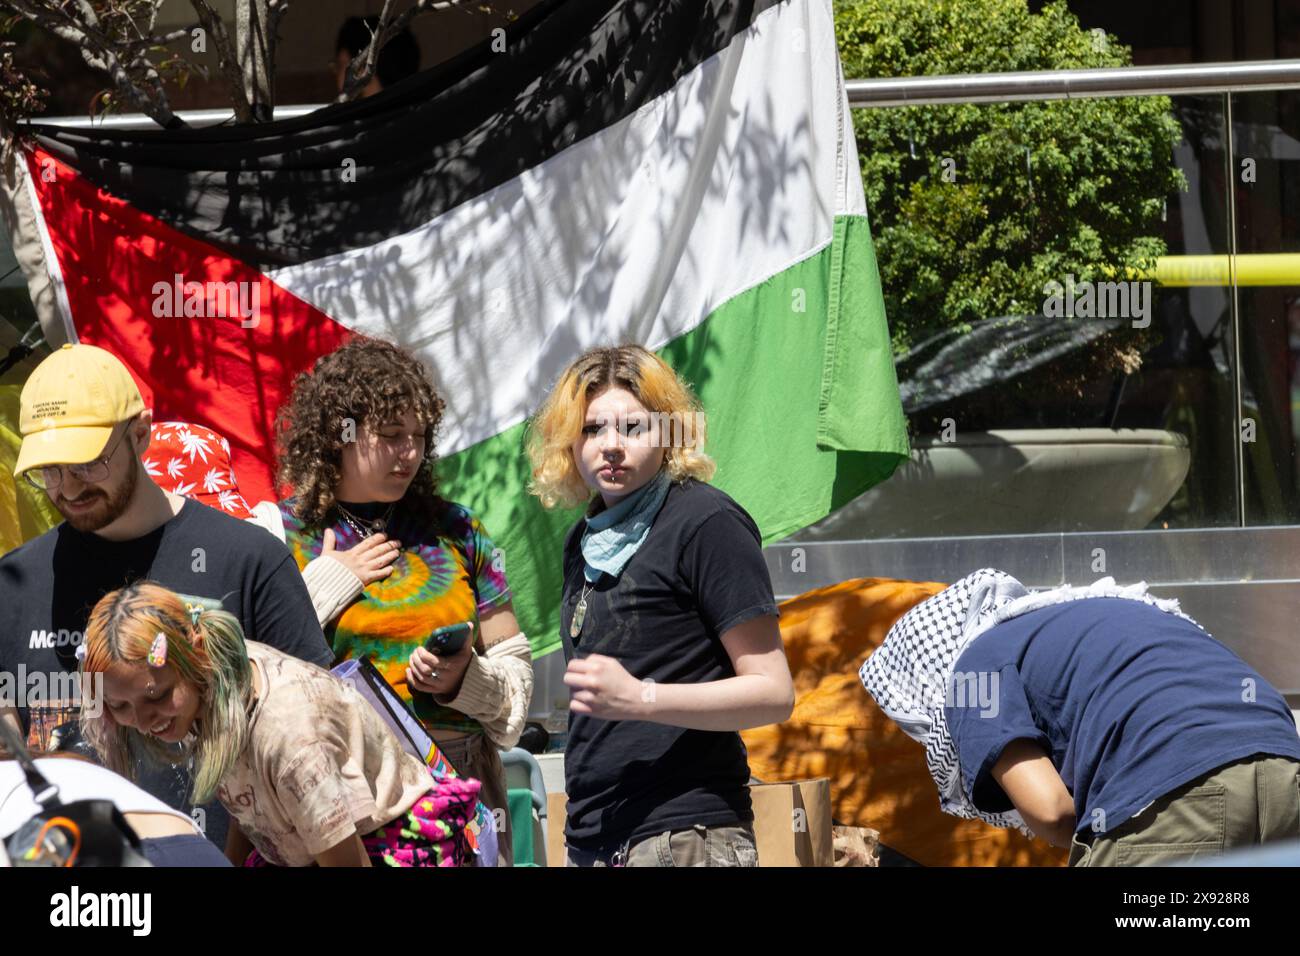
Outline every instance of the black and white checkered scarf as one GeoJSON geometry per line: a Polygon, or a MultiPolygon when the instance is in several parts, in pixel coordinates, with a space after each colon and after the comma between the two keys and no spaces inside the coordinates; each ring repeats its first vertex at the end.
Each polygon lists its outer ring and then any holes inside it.
{"type": "Polygon", "coordinates": [[[878,649],[864,663],[858,673],[868,693],[899,727],[925,746],[928,769],[938,789],[942,810],[957,817],[977,819],[1030,834],[1018,812],[986,813],[975,808],[963,784],[957,750],[948,727],[944,708],[959,656],[975,638],[997,624],[1048,605],[1095,597],[1117,597],[1140,601],[1185,618],[1176,601],[1149,596],[1144,582],[1121,588],[1109,577],[1085,587],[1063,587],[1033,594],[1012,576],[995,569],[980,569],[911,609],[895,623],[878,649]]]}

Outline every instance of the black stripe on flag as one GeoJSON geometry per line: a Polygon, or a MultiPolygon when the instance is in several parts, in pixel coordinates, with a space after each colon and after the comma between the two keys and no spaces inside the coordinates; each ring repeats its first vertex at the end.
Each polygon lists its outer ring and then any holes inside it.
{"type": "Polygon", "coordinates": [[[305,262],[347,250],[363,248],[408,231],[518,175],[627,116],[665,92],[750,25],[756,15],[782,0],[546,0],[506,28],[505,52],[493,52],[491,40],[372,97],[319,110],[298,119],[260,125],[171,130],[78,130],[32,124],[38,142],[102,189],[260,269],[305,262]],[[348,160],[355,165],[355,181],[344,181],[348,160]]]}

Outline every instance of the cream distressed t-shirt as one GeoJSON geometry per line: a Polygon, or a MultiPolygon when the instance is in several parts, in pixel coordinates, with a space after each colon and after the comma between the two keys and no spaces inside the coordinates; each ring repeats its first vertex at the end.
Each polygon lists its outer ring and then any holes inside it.
{"type": "Polygon", "coordinates": [[[400,817],[434,785],[426,765],[403,750],[397,738],[370,705],[352,687],[319,668],[260,643],[247,642],[249,658],[262,677],[262,689],[250,716],[250,741],[219,787],[216,795],[263,857],[278,866],[306,866],[314,863],[316,855],[343,841],[354,831],[363,836],[400,817]]]}

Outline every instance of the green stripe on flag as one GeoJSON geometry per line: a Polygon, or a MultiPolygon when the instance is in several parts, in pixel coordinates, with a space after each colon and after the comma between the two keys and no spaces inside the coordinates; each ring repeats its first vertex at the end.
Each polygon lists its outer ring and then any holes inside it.
{"type": "Polygon", "coordinates": [[[875,253],[866,216],[841,216],[836,219],[828,287],[833,291],[827,307],[827,324],[817,438],[822,448],[837,450],[898,450],[905,457],[908,453],[905,419],[897,399],[898,389],[875,253]]]}
{"type": "MultiPolygon", "coordinates": [[[[871,238],[865,216],[837,216],[834,241],[824,249],[724,303],[694,329],[660,349],[660,354],[694,387],[707,413],[708,452],[719,464],[714,484],[732,496],[755,518],[766,545],[816,521],[889,476],[908,453],[905,423],[900,404],[871,238]]],[[[561,647],[558,622],[564,536],[582,510],[548,513],[526,491],[529,468],[523,448],[523,423],[442,460],[442,494],[475,510],[505,557],[505,570],[515,596],[515,611],[537,657],[561,647]]]]}

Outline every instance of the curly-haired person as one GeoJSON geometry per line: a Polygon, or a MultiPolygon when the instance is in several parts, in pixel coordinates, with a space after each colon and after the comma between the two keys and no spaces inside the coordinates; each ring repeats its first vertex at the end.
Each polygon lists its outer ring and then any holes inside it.
{"type": "Polygon", "coordinates": [[[512,606],[512,595],[488,532],[468,509],[437,495],[435,442],[445,406],[420,362],[396,345],[359,336],[318,361],[295,381],[291,399],[280,411],[277,429],[281,439],[279,481],[293,490],[289,499],[258,504],[253,519],[286,541],[302,571],[326,636],[339,660],[367,655],[406,701],[457,771],[482,781],[481,799],[506,826],[499,836],[499,864],[509,866],[512,856],[504,774],[497,748],[514,747],[523,728],[531,699],[533,676],[529,643],[519,628],[512,606]],[[476,637],[455,654],[440,657],[425,650],[424,642],[435,628],[471,620],[476,637]]]}

